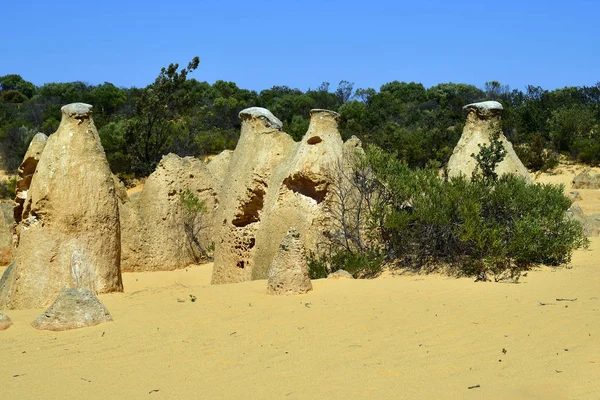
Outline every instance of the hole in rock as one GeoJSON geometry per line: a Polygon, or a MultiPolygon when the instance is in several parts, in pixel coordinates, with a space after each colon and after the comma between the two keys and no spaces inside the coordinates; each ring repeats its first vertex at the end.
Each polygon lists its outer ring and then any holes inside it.
{"type": "Polygon", "coordinates": [[[243,261],[238,261],[237,263],[237,267],[243,269],[244,269],[245,265],[245,262],[243,261]]]}
{"type": "Polygon", "coordinates": [[[313,136],[307,140],[307,143],[310,145],[314,145],[319,143],[323,141],[322,140],[321,137],[317,136],[313,136]]]}
{"type": "Polygon", "coordinates": [[[286,178],[283,183],[289,190],[314,199],[317,203],[321,203],[325,198],[327,194],[327,182],[324,181],[316,182],[308,178],[301,174],[296,174],[286,178]]]}
{"type": "Polygon", "coordinates": [[[262,210],[264,203],[264,196],[266,192],[263,188],[256,188],[251,191],[250,199],[244,204],[242,206],[232,221],[232,224],[237,227],[243,227],[248,225],[252,223],[260,221],[260,211],[262,210]]]}

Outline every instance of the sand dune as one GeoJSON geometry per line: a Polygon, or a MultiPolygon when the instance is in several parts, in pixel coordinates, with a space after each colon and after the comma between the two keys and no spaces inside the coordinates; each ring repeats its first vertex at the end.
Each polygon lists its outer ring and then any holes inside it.
{"type": "Polygon", "coordinates": [[[519,284],[481,283],[438,275],[393,277],[371,280],[316,280],[310,294],[283,298],[265,295],[266,281],[210,286],[211,265],[199,266],[180,271],[124,274],[125,293],[100,296],[116,321],[90,328],[56,333],[35,331],[28,325],[42,310],[11,311],[14,326],[0,334],[0,378],[3,399],[61,398],[114,399],[162,398],[167,399],[273,398],[310,399],[408,398],[413,399],[518,399],[600,399],[600,275],[598,271],[600,240],[595,238],[589,251],[577,251],[570,270],[543,268],[529,273],[519,284]],[[577,299],[559,302],[556,298],[577,299]]]}

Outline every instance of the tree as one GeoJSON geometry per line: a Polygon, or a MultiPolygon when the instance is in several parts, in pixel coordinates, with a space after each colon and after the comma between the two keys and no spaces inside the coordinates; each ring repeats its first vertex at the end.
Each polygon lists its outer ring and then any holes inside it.
{"type": "Polygon", "coordinates": [[[499,83],[501,82],[495,81],[490,81],[485,83],[485,93],[488,100],[498,100],[503,99],[510,93],[510,89],[508,85],[503,85],[499,83]]]}
{"type": "Polygon", "coordinates": [[[176,134],[176,121],[191,107],[189,93],[182,91],[187,75],[198,67],[200,61],[198,57],[194,57],[187,67],[178,72],[179,65],[175,63],[163,68],[153,84],[146,88],[141,94],[135,106],[134,114],[125,131],[125,140],[127,144],[128,151],[132,158],[132,167],[136,173],[146,175],[151,173],[168,149],[176,134]]]}
{"type": "Polygon", "coordinates": [[[114,114],[120,106],[124,104],[126,100],[126,95],[125,90],[119,88],[108,82],[104,82],[104,84],[96,86],[91,92],[91,102],[94,106],[94,110],[95,114],[101,113],[105,115],[114,114]]]}
{"type": "Polygon", "coordinates": [[[23,95],[28,98],[30,98],[34,95],[36,90],[35,86],[30,82],[24,80],[20,75],[15,74],[3,75],[5,76],[0,77],[0,91],[8,91],[12,90],[20,92],[23,95]]]}
{"type": "Polygon", "coordinates": [[[492,184],[497,182],[498,176],[495,170],[496,170],[497,165],[503,161],[506,155],[506,151],[500,139],[500,129],[497,125],[492,127],[493,131],[490,136],[490,144],[477,144],[480,150],[478,154],[470,154],[476,160],[477,164],[472,176],[474,181],[480,181],[486,184],[492,184]]]}
{"type": "Polygon", "coordinates": [[[549,123],[550,136],[554,145],[558,151],[564,151],[569,150],[575,138],[590,137],[595,123],[595,119],[592,110],[580,104],[570,107],[564,107],[552,111],[549,123]]]}
{"type": "Polygon", "coordinates": [[[335,92],[335,94],[339,102],[339,104],[344,104],[349,101],[352,97],[354,83],[348,82],[349,81],[342,80],[341,82],[340,80],[338,87],[335,92]]]}
{"type": "Polygon", "coordinates": [[[198,263],[204,260],[212,261],[212,252],[215,246],[211,243],[205,246],[206,238],[202,237],[206,233],[205,231],[209,225],[206,219],[207,210],[205,202],[197,198],[195,194],[189,189],[180,193],[180,204],[182,208],[183,216],[184,229],[188,243],[188,252],[194,262],[198,263]]]}

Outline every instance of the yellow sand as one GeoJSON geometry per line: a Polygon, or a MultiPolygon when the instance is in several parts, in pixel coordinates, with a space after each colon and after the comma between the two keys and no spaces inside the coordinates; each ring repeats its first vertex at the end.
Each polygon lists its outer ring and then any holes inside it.
{"type": "Polygon", "coordinates": [[[210,286],[211,266],[200,266],[173,272],[124,274],[126,293],[100,296],[116,321],[89,328],[56,333],[33,330],[28,324],[43,310],[9,311],[15,325],[0,334],[0,389],[2,399],[57,399],[77,397],[88,399],[222,399],[363,399],[367,398],[452,399],[600,399],[600,274],[598,270],[600,239],[593,239],[591,251],[577,251],[571,269],[543,269],[531,272],[519,284],[481,283],[437,275],[392,277],[373,280],[316,280],[310,294],[290,297],[277,297],[265,295],[266,281],[217,286],[210,286]],[[559,302],[557,298],[578,299],[559,302]],[[198,298],[191,303],[190,294],[198,298]]]}
{"type": "MultiPolygon", "coordinates": [[[[199,266],[180,271],[124,274],[125,293],[100,296],[114,318],[114,322],[78,330],[55,333],[35,330],[28,325],[42,310],[6,311],[15,324],[0,334],[0,399],[416,399],[600,399],[600,238],[593,238],[589,251],[576,251],[570,270],[545,268],[530,272],[519,284],[499,283],[475,283],[470,279],[456,279],[435,274],[426,276],[389,276],[373,280],[316,280],[311,294],[288,297],[267,296],[265,281],[216,286],[210,286],[211,265],[199,266]]],[[[589,211],[598,205],[598,191],[581,192],[589,211]]],[[[554,176],[565,180],[566,174],[554,176]]]]}

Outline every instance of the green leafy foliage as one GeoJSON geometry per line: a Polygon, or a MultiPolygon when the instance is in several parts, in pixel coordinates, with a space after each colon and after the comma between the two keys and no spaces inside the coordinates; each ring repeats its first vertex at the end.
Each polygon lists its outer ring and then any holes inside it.
{"type": "Polygon", "coordinates": [[[178,72],[179,64],[171,64],[167,67],[163,68],[153,84],[144,90],[137,100],[133,116],[128,122],[124,135],[128,151],[132,159],[132,167],[134,171],[144,175],[150,174],[173,142],[174,137],[178,134],[177,120],[190,108],[190,97],[188,92],[182,90],[188,74],[196,69],[199,64],[199,58],[195,57],[185,68],[178,72]]]}
{"type": "MultiPolygon", "coordinates": [[[[467,181],[464,177],[448,180],[439,179],[436,169],[412,169],[393,155],[371,145],[362,159],[371,173],[364,174],[365,165],[347,176],[359,176],[369,181],[360,185],[372,192],[370,199],[376,202],[367,209],[369,221],[375,223],[370,230],[368,223],[362,226],[372,233],[369,246],[364,251],[356,252],[330,240],[334,248],[320,261],[334,265],[354,265],[359,261],[368,265],[364,260],[374,260],[372,249],[380,249],[385,261],[417,269],[450,266],[460,274],[473,275],[493,275],[496,280],[507,277],[517,280],[521,273],[538,264],[559,265],[569,262],[573,250],[585,246],[587,242],[580,223],[564,217],[572,202],[563,195],[563,188],[559,186],[536,184],[530,185],[522,178],[510,175],[467,181]],[[338,264],[331,254],[340,258],[338,264]],[[352,258],[344,258],[348,252],[352,258]]],[[[347,206],[348,219],[354,218],[355,211],[347,206]]],[[[342,213],[331,213],[332,218],[340,220],[342,213]]],[[[324,269],[315,263],[315,274],[324,269]]]]}
{"type": "Polygon", "coordinates": [[[489,145],[483,144],[478,144],[479,149],[479,153],[470,155],[476,160],[476,167],[472,175],[472,180],[482,182],[485,184],[494,184],[498,179],[498,174],[496,173],[496,169],[499,163],[503,161],[506,155],[506,151],[500,138],[500,132],[499,127],[492,127],[493,131],[490,136],[490,141],[489,145]]]}
{"type": "Polygon", "coordinates": [[[188,243],[187,250],[192,259],[197,263],[204,261],[212,261],[212,254],[214,250],[214,243],[208,241],[206,234],[206,230],[208,226],[206,219],[207,210],[205,202],[199,199],[189,188],[180,193],[179,200],[183,216],[184,225],[184,229],[188,243]]]}
{"type": "Polygon", "coordinates": [[[1,181],[0,182],[0,199],[14,199],[16,195],[16,184],[17,180],[16,176],[11,178],[5,179],[1,181]]]}
{"type": "Polygon", "coordinates": [[[546,139],[540,134],[532,134],[530,138],[527,142],[514,147],[516,153],[519,158],[528,169],[535,171],[540,171],[545,172],[554,168],[558,165],[558,158],[554,152],[546,148],[546,139]]]}
{"type": "MultiPolygon", "coordinates": [[[[378,88],[355,88],[352,82],[341,80],[336,87],[327,82],[305,90],[278,85],[258,92],[238,87],[235,83],[219,80],[211,84],[190,78],[190,74],[197,69],[197,57],[182,70],[174,63],[162,69],[153,84],[145,88],[119,88],[109,82],[93,85],[83,82],[51,82],[38,87],[15,74],[0,76],[0,145],[14,135],[14,129],[22,127],[49,135],[56,131],[61,120],[60,107],[71,102],[84,102],[94,105],[94,120],[102,135],[103,144],[114,173],[148,175],[164,154],[172,152],[182,156],[201,156],[235,148],[240,132],[239,111],[247,107],[258,106],[268,108],[283,122],[285,131],[299,141],[308,128],[310,109],[325,108],[341,113],[340,130],[344,140],[356,135],[365,144],[374,144],[389,151],[412,167],[424,168],[428,165],[444,166],[461,135],[464,121],[463,105],[477,101],[496,100],[502,103],[504,110],[499,129],[512,142],[527,167],[536,170],[548,170],[556,161],[558,152],[589,164],[599,164],[600,106],[600,83],[591,86],[569,87],[549,91],[537,86],[527,86],[526,90],[512,90],[506,85],[494,80],[487,81],[483,90],[468,84],[447,82],[427,88],[422,83],[393,81],[378,88]]],[[[14,152],[13,158],[17,160],[22,154],[14,152]]]]}
{"type": "Polygon", "coordinates": [[[326,278],[329,274],[343,269],[356,278],[370,278],[378,275],[382,272],[384,258],[382,254],[372,251],[355,253],[350,251],[342,249],[332,254],[322,254],[317,256],[315,253],[310,253],[308,257],[309,275],[311,279],[315,279],[326,278]]]}

